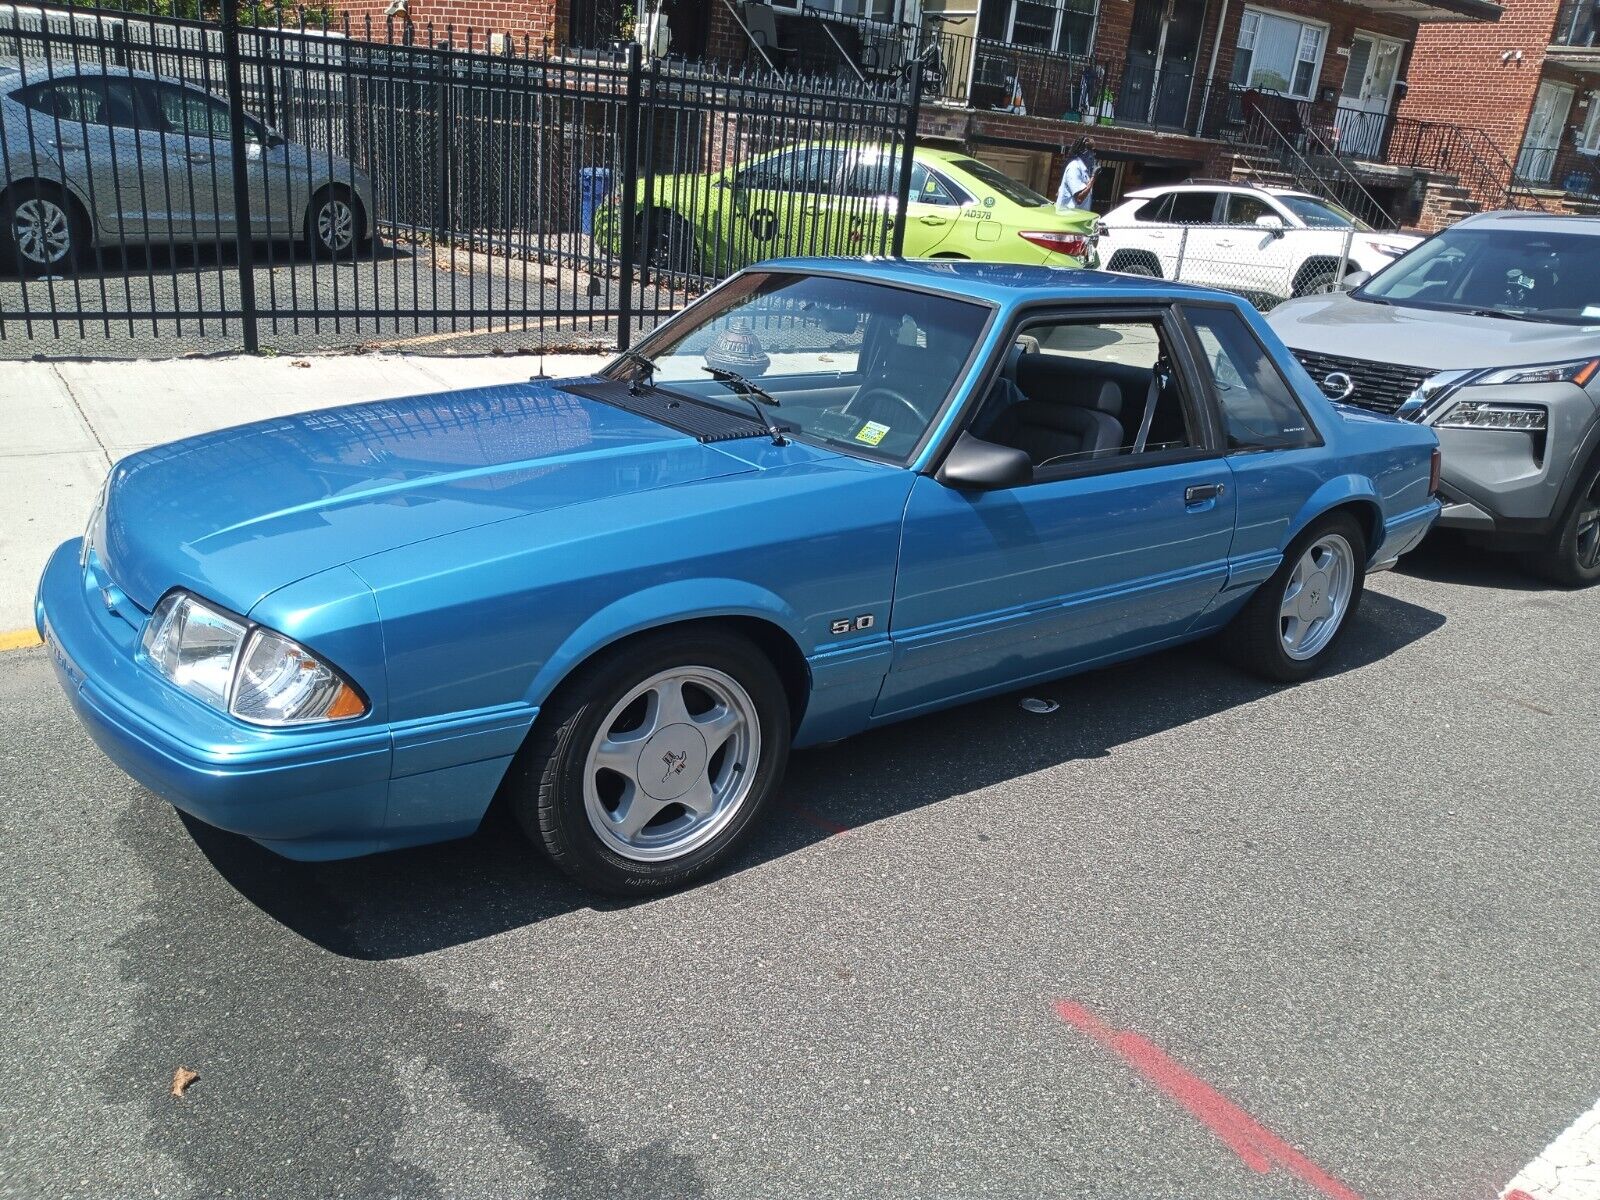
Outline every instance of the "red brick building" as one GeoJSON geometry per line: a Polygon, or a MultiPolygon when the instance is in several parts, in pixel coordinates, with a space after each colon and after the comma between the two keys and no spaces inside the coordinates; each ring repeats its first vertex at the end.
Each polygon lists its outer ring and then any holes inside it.
{"type": "MultiPolygon", "coordinates": [[[[1425,30],[1419,38],[1410,89],[1399,111],[1402,116],[1420,121],[1474,126],[1485,131],[1502,153],[1495,160],[1494,184],[1500,189],[1515,186],[1519,204],[1532,200],[1545,208],[1589,211],[1597,192],[1597,157],[1600,153],[1600,51],[1595,0],[1505,0],[1503,16],[1494,29],[1477,38],[1452,38],[1445,29],[1425,30]]],[[[1494,203],[1495,195],[1479,196],[1480,201],[1494,203]]]]}

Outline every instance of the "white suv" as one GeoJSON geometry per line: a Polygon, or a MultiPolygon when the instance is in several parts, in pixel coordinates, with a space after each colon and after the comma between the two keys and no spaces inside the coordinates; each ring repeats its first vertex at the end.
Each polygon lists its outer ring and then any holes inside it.
{"type": "Polygon", "coordinates": [[[1129,193],[1122,203],[1102,218],[1099,252],[1106,269],[1221,288],[1274,300],[1337,289],[1344,275],[1357,271],[1374,273],[1423,240],[1413,235],[1377,232],[1329,200],[1299,191],[1237,184],[1192,183],[1148,188],[1129,193]]]}

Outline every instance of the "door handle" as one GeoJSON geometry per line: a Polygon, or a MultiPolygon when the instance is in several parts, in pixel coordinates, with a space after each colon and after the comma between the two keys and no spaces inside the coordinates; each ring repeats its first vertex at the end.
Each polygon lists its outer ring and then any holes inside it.
{"type": "Polygon", "coordinates": [[[1220,483],[1208,483],[1210,484],[1192,485],[1186,488],[1184,496],[1186,505],[1197,505],[1209,500],[1216,499],[1224,493],[1224,485],[1220,483]]]}
{"type": "Polygon", "coordinates": [[[939,216],[929,215],[925,215],[918,219],[923,224],[929,226],[941,226],[947,224],[947,219],[939,216]]]}

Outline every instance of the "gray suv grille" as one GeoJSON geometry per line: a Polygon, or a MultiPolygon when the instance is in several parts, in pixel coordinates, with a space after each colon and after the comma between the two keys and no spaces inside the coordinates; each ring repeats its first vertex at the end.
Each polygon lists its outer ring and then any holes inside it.
{"type": "Polygon", "coordinates": [[[1436,373],[1430,369],[1377,362],[1340,356],[1320,354],[1294,349],[1292,353],[1320,387],[1326,375],[1337,372],[1349,375],[1355,389],[1345,402],[1386,413],[1396,411],[1426,378],[1436,373]]]}

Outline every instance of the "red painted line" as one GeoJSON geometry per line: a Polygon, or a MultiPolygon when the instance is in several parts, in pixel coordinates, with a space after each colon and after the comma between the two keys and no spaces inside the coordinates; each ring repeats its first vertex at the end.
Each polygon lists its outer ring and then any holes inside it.
{"type": "Polygon", "coordinates": [[[852,827],[837,823],[808,806],[795,802],[791,802],[789,808],[797,816],[806,822],[832,835],[839,835],[849,832],[852,827]]]}
{"type": "Polygon", "coordinates": [[[1536,1200],[1531,1194],[1521,1189],[1517,1189],[1504,1195],[1501,1200],[1536,1200]]]}
{"type": "Polygon", "coordinates": [[[1260,1124],[1254,1118],[1140,1034],[1111,1027],[1084,1006],[1070,1001],[1059,1001],[1054,1008],[1060,1018],[1124,1060],[1126,1064],[1200,1121],[1253,1171],[1266,1174],[1274,1165],[1285,1169],[1331,1200],[1362,1200],[1357,1193],[1260,1124]]]}

